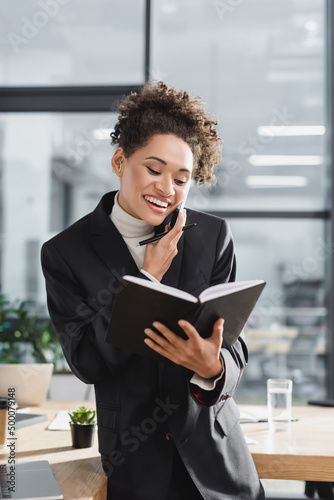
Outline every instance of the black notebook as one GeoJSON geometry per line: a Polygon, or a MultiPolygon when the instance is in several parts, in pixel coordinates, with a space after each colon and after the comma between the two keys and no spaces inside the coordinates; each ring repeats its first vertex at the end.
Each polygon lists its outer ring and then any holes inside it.
{"type": "Polygon", "coordinates": [[[152,328],[152,322],[158,321],[164,324],[176,334],[186,339],[186,335],[177,322],[181,319],[189,321],[204,339],[211,336],[214,323],[221,316],[224,320],[223,342],[226,347],[232,345],[238,338],[266,283],[261,280],[225,283],[213,286],[202,292],[198,298],[184,291],[155,282],[131,276],[124,276],[119,283],[119,290],[116,296],[106,337],[106,341],[117,347],[139,354],[162,360],[162,355],[157,354],[144,343],[145,334],[144,329],[148,327],[152,328]]]}

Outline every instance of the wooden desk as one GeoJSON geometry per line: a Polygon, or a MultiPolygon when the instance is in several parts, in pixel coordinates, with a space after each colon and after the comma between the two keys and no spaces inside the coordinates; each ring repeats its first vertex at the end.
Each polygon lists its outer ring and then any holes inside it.
{"type": "Polygon", "coordinates": [[[267,423],[252,423],[242,424],[243,431],[246,436],[255,440],[259,444],[249,445],[260,478],[287,479],[318,481],[334,481],[334,408],[325,408],[309,406],[292,408],[293,417],[300,419],[295,422],[291,422],[289,431],[269,432],[267,423]]]}
{"type": "Polygon", "coordinates": [[[250,353],[260,352],[261,354],[266,353],[284,354],[289,353],[293,339],[297,337],[299,333],[299,329],[292,327],[270,329],[246,329],[245,335],[246,337],[247,347],[250,353]]]}
{"type": "MultiPolygon", "coordinates": [[[[322,481],[334,481],[334,408],[307,407],[293,407],[293,415],[300,420],[291,424],[289,431],[270,433],[267,423],[251,423],[241,425],[246,436],[256,440],[257,444],[249,446],[260,478],[290,479],[322,481]]],[[[64,496],[64,500],[105,500],[107,479],[103,472],[97,447],[97,435],[93,447],[85,449],[72,449],[70,431],[48,431],[46,427],[60,409],[75,409],[84,402],[69,402],[49,401],[41,408],[31,408],[31,413],[42,413],[48,415],[48,421],[16,430],[17,441],[16,456],[17,461],[40,460],[45,459],[49,461],[64,496]]],[[[0,461],[6,461],[8,452],[0,449],[0,461]]]]}
{"type": "MultiPolygon", "coordinates": [[[[64,496],[64,500],[106,500],[107,479],[102,469],[100,457],[98,450],[97,435],[95,435],[93,448],[77,449],[72,448],[71,435],[69,431],[48,431],[47,427],[58,411],[65,409],[72,410],[88,402],[71,402],[47,401],[43,408],[37,407],[31,407],[31,413],[47,414],[49,420],[16,430],[16,461],[48,460],[52,467],[56,479],[64,496]]],[[[6,449],[0,449],[0,462],[6,462],[8,454],[6,449]]],[[[89,407],[95,408],[93,403],[89,403],[89,407]]]]}

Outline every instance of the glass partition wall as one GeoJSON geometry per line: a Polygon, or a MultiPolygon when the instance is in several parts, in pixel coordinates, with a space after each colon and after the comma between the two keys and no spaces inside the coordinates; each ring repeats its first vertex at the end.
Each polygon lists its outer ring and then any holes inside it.
{"type": "Polygon", "coordinates": [[[28,300],[40,316],[46,316],[44,283],[39,264],[40,247],[44,241],[94,208],[104,192],[117,188],[117,178],[111,175],[109,134],[116,119],[115,106],[126,87],[135,89],[149,76],[202,96],[210,111],[218,117],[219,131],[224,142],[224,157],[217,174],[218,182],[212,189],[192,187],[188,199],[189,207],[218,214],[228,220],[234,236],[238,266],[237,278],[241,280],[262,278],[268,283],[247,325],[246,336],[251,357],[237,396],[239,402],[265,402],[265,380],[270,377],[288,377],[294,380],[294,398],[301,402],[326,396],[328,388],[328,361],[331,333],[328,314],[332,249],[328,227],[331,220],[330,203],[331,157],[326,150],[326,140],[330,132],[327,119],[328,98],[326,92],[326,2],[322,0],[214,2],[181,0],[96,2],[60,1],[26,3],[20,0],[14,7],[9,3],[0,5],[2,29],[0,75],[0,98],[9,97],[0,116],[1,195],[0,200],[1,257],[0,266],[2,292],[10,299],[28,300]],[[35,98],[36,105],[23,100],[22,110],[15,102],[16,92],[29,96],[30,87],[42,92],[45,106],[35,98]],[[75,107],[63,96],[68,91],[75,98],[83,92],[75,107]],[[98,100],[100,87],[105,97],[103,104],[98,100]]]}

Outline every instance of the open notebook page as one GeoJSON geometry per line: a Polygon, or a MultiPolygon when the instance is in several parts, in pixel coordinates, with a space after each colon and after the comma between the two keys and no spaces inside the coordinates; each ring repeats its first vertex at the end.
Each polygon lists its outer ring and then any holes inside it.
{"type": "Polygon", "coordinates": [[[199,296],[199,301],[204,302],[236,292],[250,288],[264,283],[264,280],[252,280],[250,281],[245,281],[225,283],[221,284],[215,285],[203,291],[199,296]]]}
{"type": "Polygon", "coordinates": [[[159,283],[132,276],[126,275],[123,278],[123,279],[148,288],[162,292],[166,294],[186,300],[190,302],[197,303],[197,298],[190,294],[184,291],[159,283]]]}

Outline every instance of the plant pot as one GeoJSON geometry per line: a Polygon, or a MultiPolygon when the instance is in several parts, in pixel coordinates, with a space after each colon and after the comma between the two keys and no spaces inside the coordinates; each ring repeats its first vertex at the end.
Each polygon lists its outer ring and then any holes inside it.
{"type": "Polygon", "coordinates": [[[75,448],[84,448],[91,447],[93,443],[93,440],[95,428],[95,424],[76,424],[71,421],[71,426],[72,446],[75,448]]]}

